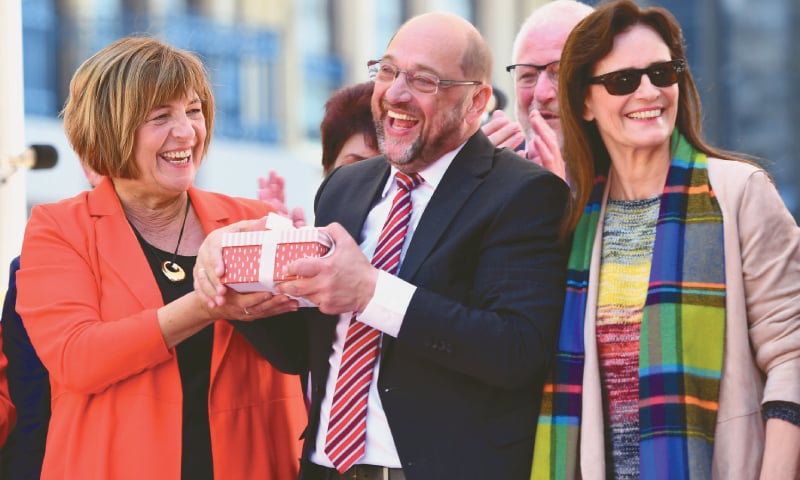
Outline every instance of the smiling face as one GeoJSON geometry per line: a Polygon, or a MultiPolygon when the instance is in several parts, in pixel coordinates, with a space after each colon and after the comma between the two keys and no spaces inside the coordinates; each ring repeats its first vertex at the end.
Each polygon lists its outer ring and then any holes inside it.
{"type": "Polygon", "coordinates": [[[139,170],[139,177],[130,181],[144,195],[156,197],[173,197],[186,191],[192,184],[204,152],[204,144],[207,132],[201,101],[191,90],[185,98],[177,98],[156,106],[149,112],[144,121],[136,130],[134,140],[134,160],[139,170]]]}
{"type": "MultiPolygon", "coordinates": [[[[515,88],[517,103],[515,107],[516,116],[529,142],[534,136],[529,115],[534,110],[539,111],[548,124],[557,134],[561,139],[561,132],[557,94],[557,82],[553,81],[547,73],[542,71],[533,87],[521,87],[515,81],[515,88]]],[[[566,39],[574,25],[557,22],[547,24],[537,25],[530,30],[521,42],[519,52],[513,63],[519,63],[543,66],[559,60],[566,39]]]]}
{"type": "MultiPolygon", "coordinates": [[[[464,142],[479,128],[481,115],[491,93],[490,87],[483,85],[440,86],[436,94],[419,93],[408,86],[405,73],[400,73],[393,82],[376,81],[371,106],[380,149],[390,163],[406,173],[419,171],[464,142]]],[[[462,55],[469,43],[462,22],[444,15],[429,14],[413,19],[401,28],[392,40],[381,60],[392,64],[401,69],[432,73],[441,79],[456,80],[482,80],[478,78],[466,78],[460,66],[462,55]]]]}
{"type": "MultiPolygon", "coordinates": [[[[633,93],[626,95],[610,95],[603,85],[590,85],[585,101],[584,120],[595,121],[601,137],[612,159],[643,150],[665,150],[669,154],[669,141],[676,122],[678,106],[679,88],[677,83],[666,87],[655,87],[647,75],[643,75],[639,86],[633,93]]],[[[670,50],[661,37],[650,27],[638,24],[616,36],[611,52],[594,66],[592,75],[596,76],[619,70],[633,68],[645,68],[653,64],[671,60],[670,50]]]]}
{"type": "MultiPolygon", "coordinates": [[[[569,34],[580,21],[592,12],[594,8],[579,2],[563,1],[561,2],[547,2],[535,9],[524,23],[514,43],[512,58],[513,64],[524,64],[544,66],[556,62],[552,68],[557,72],[559,68],[558,62],[569,34]]],[[[515,108],[516,118],[525,133],[527,141],[532,141],[534,137],[529,115],[534,111],[538,111],[557,136],[560,146],[563,142],[558,100],[558,82],[545,72],[540,72],[537,80],[533,87],[525,87],[515,82],[516,103],[515,108]]],[[[522,68],[515,76],[521,72],[526,71],[522,68]]]]}

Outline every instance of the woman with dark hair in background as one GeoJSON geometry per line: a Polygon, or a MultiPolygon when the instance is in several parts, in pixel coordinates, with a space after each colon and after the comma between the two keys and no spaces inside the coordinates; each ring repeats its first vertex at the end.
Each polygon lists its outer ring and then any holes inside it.
{"type": "Polygon", "coordinates": [[[334,168],[379,155],[378,145],[373,118],[370,108],[370,102],[375,82],[370,81],[345,87],[335,92],[325,104],[325,115],[320,125],[321,140],[323,149],[322,163],[325,176],[334,168]]]}
{"type": "Polygon", "coordinates": [[[560,61],[559,94],[567,169],[577,198],[564,231],[574,231],[566,298],[554,374],[546,388],[535,444],[533,478],[582,479],[616,478],[723,479],[796,478],[800,464],[800,230],[784,205],[769,175],[758,167],[707,145],[700,135],[700,102],[686,59],[680,26],[669,12],[657,7],[641,9],[629,0],[604,3],[572,30],[560,61]]]}

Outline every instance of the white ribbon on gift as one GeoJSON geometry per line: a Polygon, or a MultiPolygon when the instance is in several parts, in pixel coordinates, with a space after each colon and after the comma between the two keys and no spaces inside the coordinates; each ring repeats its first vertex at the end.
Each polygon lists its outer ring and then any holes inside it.
{"type": "MultiPolygon", "coordinates": [[[[225,233],[222,237],[222,247],[232,247],[261,245],[261,255],[259,261],[259,278],[258,282],[236,283],[227,284],[229,287],[239,292],[246,292],[267,291],[275,293],[274,268],[274,261],[276,257],[276,252],[279,244],[294,243],[318,243],[330,249],[324,256],[330,255],[333,251],[334,247],[332,239],[328,234],[314,227],[303,227],[299,228],[281,228],[274,230],[269,230],[225,233]]],[[[301,307],[312,307],[317,306],[305,298],[291,297],[296,299],[301,307]]]]}

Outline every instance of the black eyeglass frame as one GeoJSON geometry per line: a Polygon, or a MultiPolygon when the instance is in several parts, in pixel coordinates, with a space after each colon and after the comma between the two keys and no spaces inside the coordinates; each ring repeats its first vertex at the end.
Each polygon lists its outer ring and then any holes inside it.
{"type": "Polygon", "coordinates": [[[537,83],[539,78],[543,72],[547,73],[554,82],[557,79],[558,73],[555,74],[555,79],[553,78],[553,74],[548,71],[551,66],[556,65],[560,63],[560,59],[548,63],[543,65],[539,65],[526,63],[520,63],[508,65],[505,68],[507,72],[511,74],[514,82],[518,81],[514,76],[514,70],[518,67],[527,67],[536,69],[537,73],[536,80],[533,84],[534,85],[537,83]]]}
{"type": "Polygon", "coordinates": [[[622,96],[623,95],[628,95],[636,91],[640,87],[642,75],[646,74],[654,86],[661,88],[668,87],[678,82],[682,73],[686,71],[686,61],[683,59],[674,59],[669,61],[655,63],[645,68],[638,69],[632,68],[614,71],[587,79],[587,84],[602,84],[610,95],[622,96]],[[675,77],[671,75],[665,81],[656,75],[656,70],[669,66],[675,77]],[[622,75],[635,75],[635,81],[627,83],[623,86],[613,83],[618,81],[622,75]]]}
{"type": "Polygon", "coordinates": [[[392,83],[401,73],[405,73],[407,85],[415,91],[425,94],[435,95],[438,91],[440,87],[447,88],[452,86],[483,85],[482,81],[455,80],[441,79],[436,75],[430,72],[426,72],[414,70],[409,70],[401,69],[392,63],[379,60],[369,60],[367,64],[370,79],[376,82],[377,72],[381,65],[387,65],[396,70],[392,83]],[[419,90],[413,83],[408,81],[409,77],[416,78],[417,75],[422,75],[428,77],[435,82],[435,89],[430,92],[419,90]]]}

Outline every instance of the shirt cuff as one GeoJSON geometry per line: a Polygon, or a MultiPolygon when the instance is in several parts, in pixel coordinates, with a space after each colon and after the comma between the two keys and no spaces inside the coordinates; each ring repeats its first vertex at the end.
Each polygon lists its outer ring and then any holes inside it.
{"type": "Polygon", "coordinates": [[[391,336],[397,337],[404,317],[416,288],[407,282],[380,269],[373,297],[367,305],[363,312],[357,315],[358,320],[391,336]]]}
{"type": "Polygon", "coordinates": [[[778,401],[768,401],[763,406],[763,415],[765,419],[776,418],[789,422],[796,426],[800,426],[800,405],[792,402],[778,401]]]}

